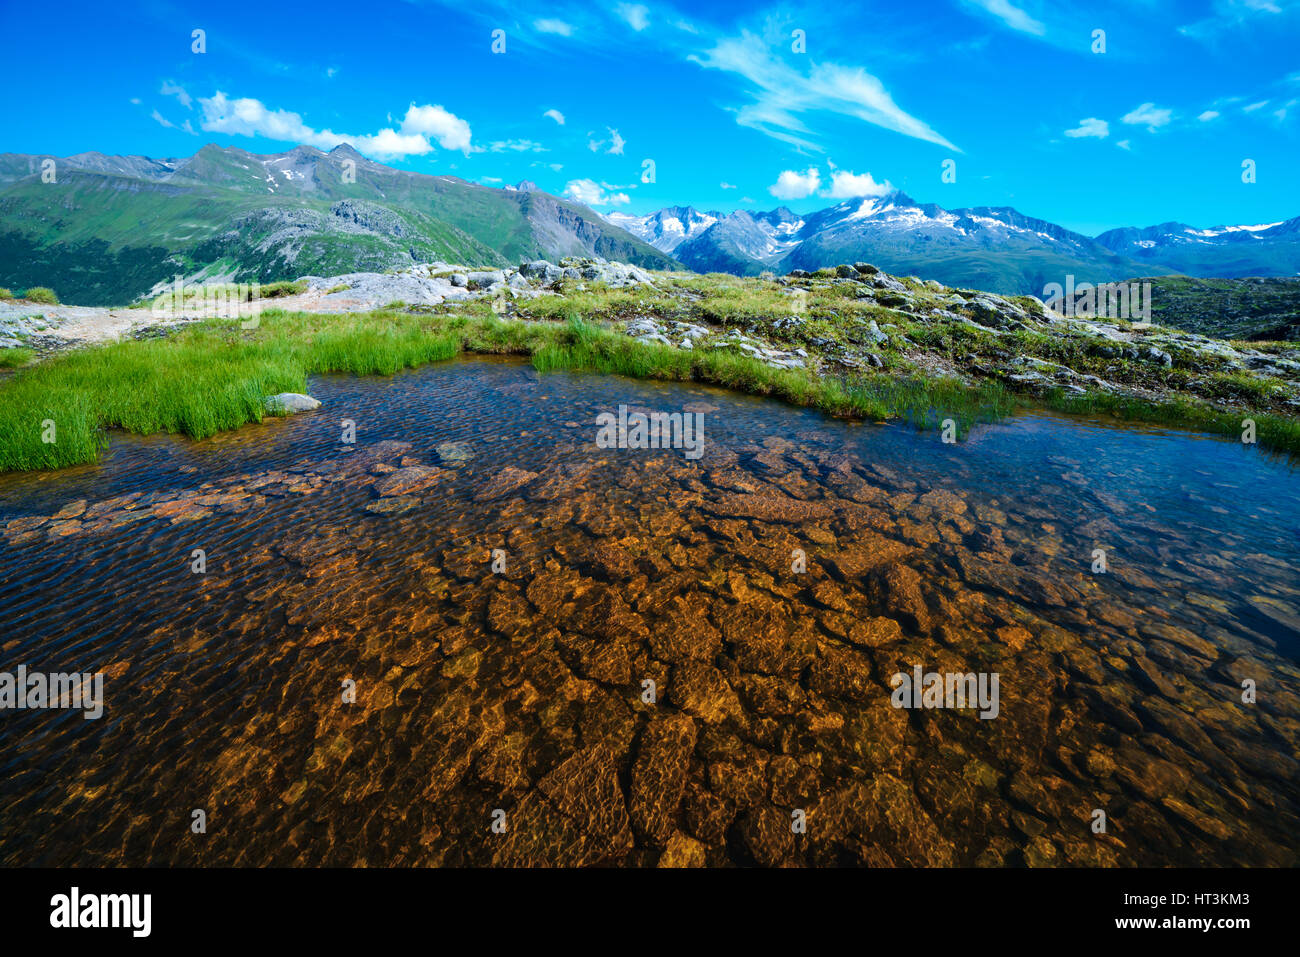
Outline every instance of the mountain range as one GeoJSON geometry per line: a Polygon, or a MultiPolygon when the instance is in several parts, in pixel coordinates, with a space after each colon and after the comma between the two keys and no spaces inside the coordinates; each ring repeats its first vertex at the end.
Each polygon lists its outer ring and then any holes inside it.
{"type": "Polygon", "coordinates": [[[651,268],[757,275],[867,261],[888,272],[1007,294],[1041,294],[1048,283],[1106,282],[1171,273],[1200,277],[1300,276],[1300,217],[1274,223],[1198,229],[1181,223],[1111,230],[1093,238],[1006,207],[945,208],[915,201],[901,191],[853,199],[801,216],[788,209],[724,212],[675,205],[642,217],[613,211],[602,215],[575,201],[545,193],[530,181],[495,189],[456,177],[408,172],[370,161],[345,143],[326,153],[307,145],[267,156],[210,144],[188,158],[160,159],[89,152],[54,160],[50,183],[47,156],[0,153],[0,287],[52,286],[65,301],[89,305],[125,304],[173,279],[255,281],[394,269],[436,259],[484,268],[573,255],[599,256],[651,268]]]}
{"type": "Polygon", "coordinates": [[[483,267],[513,265],[524,259],[594,255],[658,269],[679,267],[671,257],[605,221],[584,205],[544,193],[528,182],[500,190],[459,179],[398,170],[369,160],[344,143],[326,153],[307,145],[269,156],[208,144],[190,158],[168,159],[83,153],[53,161],[53,182],[44,181],[42,156],[0,153],[0,286],[51,285],[65,301],[89,305],[124,304],[179,275],[195,280],[266,281],[312,274],[327,275],[366,270],[380,271],[436,260],[483,267]]]}
{"type": "Polygon", "coordinates": [[[1300,218],[1257,226],[1223,226],[1204,230],[1173,222],[1154,227],[1111,230],[1093,238],[1023,214],[1010,207],[979,207],[948,210],[934,204],[919,204],[899,190],[882,196],[850,199],[801,217],[783,206],[768,212],[701,213],[689,207],[672,207],[642,218],[612,213],[605,218],[679,260],[691,270],[752,275],[814,269],[846,262],[867,261],[891,273],[911,273],[950,285],[1011,294],[1041,294],[1044,286],[1073,274],[1076,282],[1101,282],[1172,273],[1206,277],[1289,276],[1300,274],[1300,218]]]}

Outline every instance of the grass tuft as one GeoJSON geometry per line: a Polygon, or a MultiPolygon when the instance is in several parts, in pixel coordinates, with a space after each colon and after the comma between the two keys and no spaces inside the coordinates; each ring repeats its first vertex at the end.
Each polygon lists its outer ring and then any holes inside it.
{"type": "Polygon", "coordinates": [[[30,302],[47,305],[56,305],[60,302],[53,290],[47,287],[31,287],[24,292],[22,298],[30,302]]]}

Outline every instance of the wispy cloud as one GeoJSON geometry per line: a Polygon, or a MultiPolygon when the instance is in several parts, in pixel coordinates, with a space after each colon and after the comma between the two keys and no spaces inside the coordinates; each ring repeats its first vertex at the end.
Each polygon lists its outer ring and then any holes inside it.
{"type": "Polygon", "coordinates": [[[610,135],[608,139],[597,139],[592,131],[588,133],[588,147],[591,152],[599,152],[603,151],[608,154],[623,155],[626,142],[616,129],[606,127],[607,131],[610,135]]]}
{"type": "Polygon", "coordinates": [[[192,98],[184,88],[170,80],[163,80],[159,93],[163,95],[168,96],[174,96],[184,107],[188,109],[192,108],[192,98]]]}
{"type": "Polygon", "coordinates": [[[565,125],[565,115],[556,109],[549,109],[543,113],[543,116],[554,120],[557,124],[562,126],[565,125]]]}
{"type": "Polygon", "coordinates": [[[1011,3],[1010,0],[964,0],[967,6],[974,6],[986,12],[1013,30],[1037,36],[1044,36],[1047,31],[1045,24],[1031,16],[1027,12],[1011,3]]]}
{"type": "Polygon", "coordinates": [[[1210,16],[1178,28],[1178,32],[1185,36],[1208,43],[1216,41],[1225,33],[1239,28],[1260,29],[1263,25],[1259,21],[1288,14],[1293,15],[1297,12],[1297,5],[1291,0],[1214,0],[1210,16]]]}
{"type": "Polygon", "coordinates": [[[555,18],[541,18],[533,21],[533,27],[539,32],[547,34],[552,34],[567,37],[572,36],[573,32],[573,28],[571,24],[563,20],[555,18]]]}
{"type": "Polygon", "coordinates": [[[755,34],[744,30],[740,36],[720,39],[707,53],[688,57],[703,67],[736,74],[747,81],[752,102],[736,110],[737,123],[805,149],[821,149],[811,140],[814,134],[801,117],[818,112],[827,112],[855,118],[904,135],[940,145],[959,152],[959,148],[927,124],[898,107],[879,79],[860,68],[831,62],[811,63],[805,74],[775,56],[771,45],[755,34]]]}
{"type": "Polygon", "coordinates": [[[505,152],[548,152],[548,148],[535,141],[524,139],[512,139],[500,141],[494,141],[488,144],[487,151],[496,153],[505,152]]]}
{"type": "Polygon", "coordinates": [[[1149,132],[1153,132],[1159,128],[1168,125],[1172,119],[1172,110],[1165,108],[1156,107],[1153,103],[1148,102],[1142,104],[1124,116],[1121,121],[1125,124],[1132,125],[1145,126],[1149,132]]]}
{"type": "Polygon", "coordinates": [[[189,119],[178,125],[165,117],[155,108],[151,113],[151,118],[156,122],[166,128],[173,129],[177,129],[192,135],[197,135],[197,131],[194,130],[189,119]]]}

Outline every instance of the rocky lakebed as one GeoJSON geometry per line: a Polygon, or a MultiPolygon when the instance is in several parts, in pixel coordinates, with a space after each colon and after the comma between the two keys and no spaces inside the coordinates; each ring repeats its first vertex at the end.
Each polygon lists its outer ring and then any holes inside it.
{"type": "MultiPolygon", "coordinates": [[[[901,424],[862,425],[701,386],[536,371],[519,361],[472,359],[382,378],[316,377],[309,386],[320,407],[196,443],[169,436],[119,437],[98,465],[0,477],[0,599],[8,611],[3,660],[46,670],[103,673],[104,717],[57,711],[13,713],[2,726],[6,772],[0,780],[0,863],[13,864],[245,865],[1006,866],[1295,865],[1300,816],[1300,490],[1293,461],[1207,436],[1035,412],[979,427],[956,445],[901,424]],[[599,448],[595,419],[619,408],[701,415],[706,439],[698,460],[675,449],[599,448]],[[892,677],[914,670],[999,676],[997,716],[962,708],[895,708],[892,677]],[[341,439],[340,419],[356,423],[355,442],[341,439]],[[206,812],[206,833],[191,830],[195,808],[206,812]]],[[[659,318],[641,330],[696,349],[711,339],[659,318]]]]}

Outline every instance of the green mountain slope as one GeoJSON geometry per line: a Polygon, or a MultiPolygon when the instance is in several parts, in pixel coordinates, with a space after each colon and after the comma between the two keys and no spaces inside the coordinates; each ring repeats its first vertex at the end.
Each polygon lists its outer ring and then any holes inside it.
{"type": "Polygon", "coordinates": [[[486,188],[454,177],[410,173],[372,162],[344,144],[327,154],[306,146],[269,157],[209,144],[184,161],[84,154],[60,160],[55,184],[40,181],[40,156],[0,155],[0,285],[16,288],[51,285],[65,301],[89,305],[126,303],[179,274],[219,276],[243,282],[397,267],[440,259],[470,266],[500,266],[528,259],[594,254],[651,268],[677,268],[677,261],[605,221],[585,207],[541,192],[486,188]]]}

